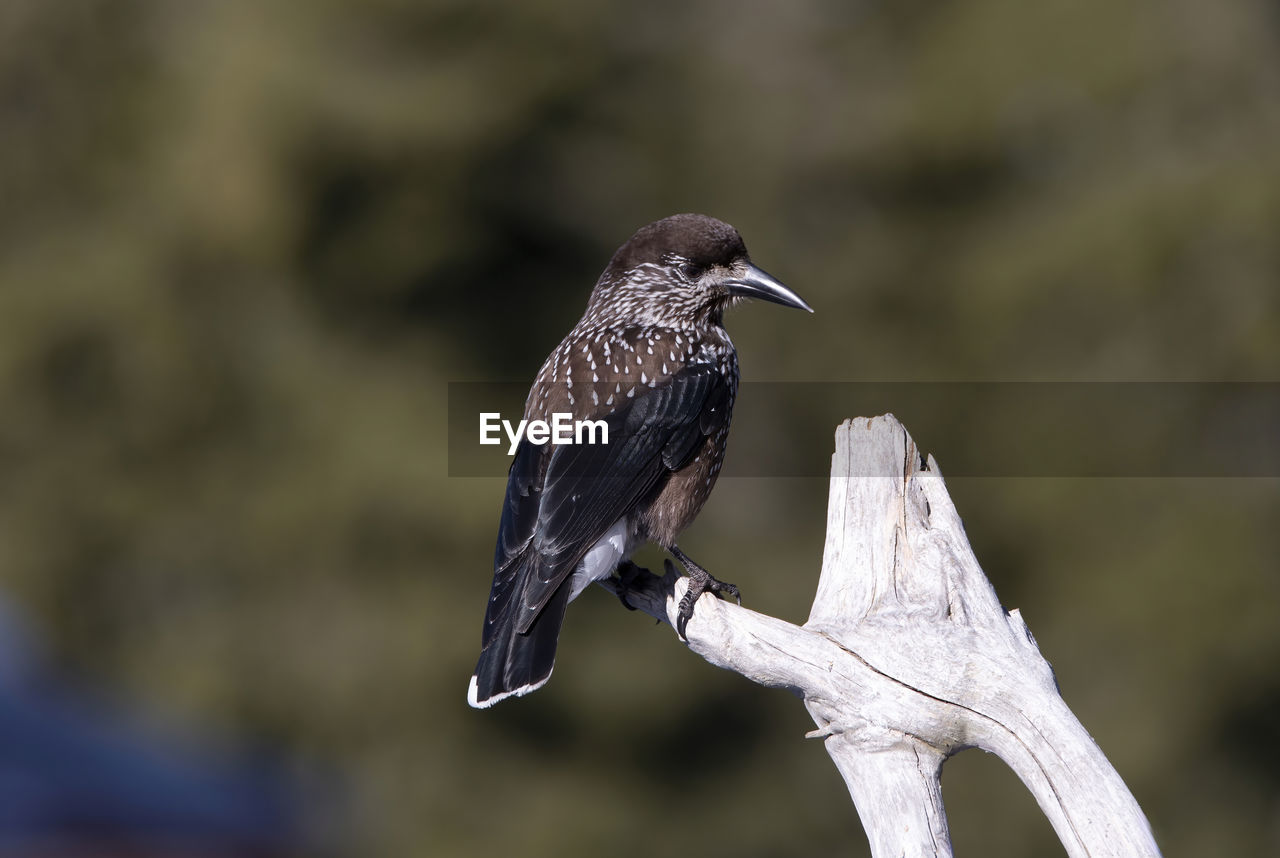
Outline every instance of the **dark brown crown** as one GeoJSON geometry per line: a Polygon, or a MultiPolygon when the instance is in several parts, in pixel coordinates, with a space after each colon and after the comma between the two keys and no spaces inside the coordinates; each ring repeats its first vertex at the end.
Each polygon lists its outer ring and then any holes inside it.
{"type": "Polygon", "coordinates": [[[640,229],[617,250],[605,272],[606,278],[617,276],[642,264],[658,264],[674,256],[704,267],[716,264],[727,265],[747,255],[744,243],[736,229],[720,220],[700,214],[677,214],[649,224],[640,229]]]}

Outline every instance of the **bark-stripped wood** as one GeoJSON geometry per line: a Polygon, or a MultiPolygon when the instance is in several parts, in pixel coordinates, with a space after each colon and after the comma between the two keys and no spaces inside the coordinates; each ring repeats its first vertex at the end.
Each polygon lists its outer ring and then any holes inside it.
{"type": "MultiPolygon", "coordinates": [[[[801,627],[712,598],[700,598],[687,629],[689,646],[706,660],[766,686],[790,689],[800,695],[818,727],[809,736],[821,738],[846,782],[870,840],[873,857],[952,855],[940,784],[941,766],[947,757],[963,748],[979,747],[1002,758],[1030,789],[1072,858],[1129,858],[1160,855],[1145,817],[1123,781],[1060,697],[1053,674],[1017,610],[1005,612],[972,552],[935,460],[923,460],[905,428],[891,415],[846,421],[836,432],[822,573],[809,620],[801,627]]],[[[688,583],[667,564],[666,576],[646,575],[631,583],[626,596],[630,604],[671,625],[688,583]]]]}

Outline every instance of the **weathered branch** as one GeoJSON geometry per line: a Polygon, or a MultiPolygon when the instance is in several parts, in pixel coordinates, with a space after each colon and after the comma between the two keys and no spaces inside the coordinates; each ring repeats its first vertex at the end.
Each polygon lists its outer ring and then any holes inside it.
{"type": "MultiPolygon", "coordinates": [[[[935,461],[923,463],[912,439],[893,416],[847,421],[839,427],[833,460],[823,569],[809,620],[801,627],[712,598],[700,599],[687,629],[689,646],[706,660],[766,686],[790,688],[802,696],[828,750],[846,782],[867,831],[874,856],[923,855],[950,856],[951,848],[940,788],[941,765],[949,755],[967,747],[979,747],[1001,757],[1029,787],[1072,858],[1159,856],[1144,814],[1104,755],[1061,699],[1051,670],[1017,611],[1005,612],[974,557],[935,461]]],[[[672,625],[688,580],[677,576],[668,562],[665,576],[643,575],[626,590],[629,603],[672,625]]]]}

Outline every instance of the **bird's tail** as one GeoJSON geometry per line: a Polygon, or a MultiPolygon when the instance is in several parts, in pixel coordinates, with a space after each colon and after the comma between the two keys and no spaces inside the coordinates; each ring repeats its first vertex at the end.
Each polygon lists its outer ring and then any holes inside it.
{"type": "Polygon", "coordinates": [[[498,620],[482,652],[469,686],[467,700],[473,708],[486,708],[510,696],[522,696],[539,688],[547,682],[553,670],[558,638],[571,592],[570,581],[565,579],[525,633],[517,632],[513,612],[508,612],[498,620]]]}

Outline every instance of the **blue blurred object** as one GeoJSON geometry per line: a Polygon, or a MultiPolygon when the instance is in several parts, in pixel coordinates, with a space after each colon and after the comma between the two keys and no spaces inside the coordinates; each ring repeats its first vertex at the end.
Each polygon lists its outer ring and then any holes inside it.
{"type": "Polygon", "coordinates": [[[49,675],[10,603],[0,597],[0,855],[185,855],[291,855],[301,850],[295,789],[280,772],[242,758],[214,754],[189,739],[181,739],[49,675]]]}

